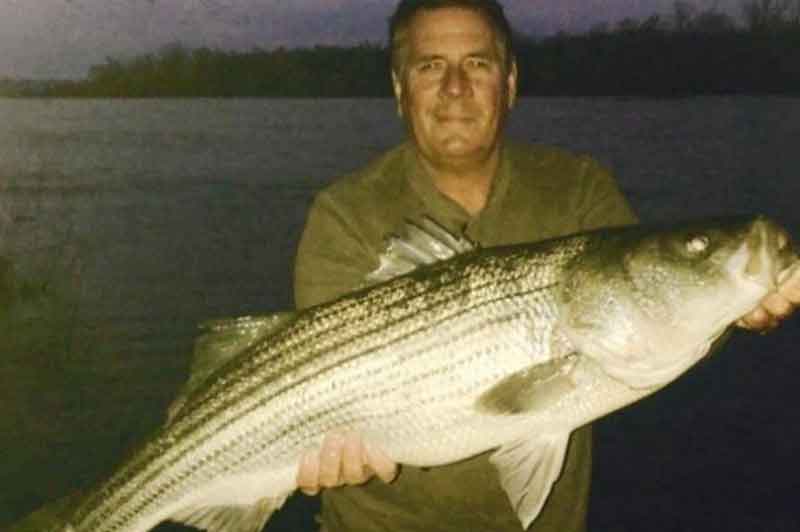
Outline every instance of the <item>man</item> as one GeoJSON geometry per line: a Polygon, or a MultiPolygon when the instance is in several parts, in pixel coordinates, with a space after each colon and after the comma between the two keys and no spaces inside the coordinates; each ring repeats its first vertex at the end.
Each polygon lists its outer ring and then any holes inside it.
{"type": "MultiPolygon", "coordinates": [[[[385,154],[361,172],[348,176],[320,194],[311,210],[296,263],[296,302],[301,308],[328,300],[356,288],[376,265],[385,233],[396,232],[405,219],[429,215],[454,232],[461,232],[484,246],[542,239],[602,226],[632,223],[636,219],[609,174],[594,161],[549,148],[516,146],[501,138],[502,126],[516,96],[517,72],[511,46],[510,31],[500,6],[493,0],[401,0],[392,19],[392,77],[400,115],[408,123],[409,141],[385,154]]],[[[491,531],[520,530],[520,526],[484,454],[458,464],[425,470],[406,466],[398,477],[396,464],[356,434],[331,434],[321,449],[308,452],[298,472],[298,484],[306,493],[341,485],[362,484],[375,474],[391,484],[373,481],[363,486],[326,489],[323,494],[323,524],[328,531],[491,531]]],[[[591,459],[589,428],[577,431],[570,444],[565,470],[532,530],[568,532],[585,529],[591,459]]],[[[742,323],[750,328],[769,329],[793,311],[792,302],[800,302],[800,278],[771,296],[742,323]]],[[[11,529],[16,532],[41,531],[75,504],[78,493],[37,511],[11,529]]]]}
{"type": "MultiPolygon", "coordinates": [[[[296,304],[301,308],[327,301],[358,287],[367,273],[377,266],[385,235],[399,232],[405,220],[429,216],[456,234],[462,233],[483,246],[540,240],[599,227],[634,223],[636,219],[608,172],[589,158],[575,156],[553,148],[515,145],[502,138],[503,123],[516,97],[517,69],[511,45],[511,32],[500,5],[493,0],[402,0],[391,19],[392,79],[399,114],[406,122],[409,139],[360,171],[343,178],[321,192],[312,206],[297,256],[295,276],[296,304]]],[[[322,519],[325,531],[517,531],[522,529],[485,454],[459,463],[427,470],[405,466],[398,477],[396,464],[354,433],[330,434],[320,450],[310,450],[298,471],[298,485],[309,494],[324,489],[322,519]],[[341,486],[365,483],[373,473],[392,484],[375,481],[357,487],[341,486]]],[[[531,531],[585,531],[591,464],[590,427],[573,434],[564,471],[531,531]]],[[[749,328],[768,329],[793,311],[792,302],[800,302],[800,278],[770,297],[741,323],[749,328]]]]}

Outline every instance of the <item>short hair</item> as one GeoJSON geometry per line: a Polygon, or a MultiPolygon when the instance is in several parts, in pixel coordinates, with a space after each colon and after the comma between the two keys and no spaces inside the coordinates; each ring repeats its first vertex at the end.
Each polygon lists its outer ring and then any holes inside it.
{"type": "Polygon", "coordinates": [[[400,0],[394,12],[389,19],[389,40],[391,67],[393,71],[398,72],[403,62],[402,56],[406,42],[407,31],[413,17],[420,11],[454,7],[468,9],[478,12],[488,21],[495,34],[495,39],[506,68],[510,69],[515,57],[512,29],[505,15],[502,5],[496,0],[400,0]]]}

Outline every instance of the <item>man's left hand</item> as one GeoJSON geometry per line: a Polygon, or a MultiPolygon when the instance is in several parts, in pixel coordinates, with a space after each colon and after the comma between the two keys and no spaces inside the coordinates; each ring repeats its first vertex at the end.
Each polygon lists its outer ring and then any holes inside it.
{"type": "Polygon", "coordinates": [[[767,332],[775,328],[784,320],[789,317],[800,304],[800,267],[796,267],[790,276],[783,281],[775,291],[766,296],[756,308],[737,322],[738,326],[754,331],[767,332]]]}

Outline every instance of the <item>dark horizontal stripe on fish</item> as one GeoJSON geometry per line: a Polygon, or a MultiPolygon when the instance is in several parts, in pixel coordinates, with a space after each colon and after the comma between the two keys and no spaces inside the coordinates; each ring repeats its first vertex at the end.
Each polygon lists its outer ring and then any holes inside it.
{"type": "MultiPolygon", "coordinates": [[[[290,365],[265,366],[266,362],[271,362],[279,358],[290,359],[292,354],[280,348],[286,343],[286,339],[279,336],[272,337],[272,356],[260,361],[255,361],[237,371],[242,376],[226,379],[226,385],[231,386],[231,381],[250,380],[255,373],[263,376],[257,382],[253,382],[235,394],[227,393],[228,399],[217,403],[210,415],[212,418],[218,411],[229,409],[231,405],[237,403],[242,395],[250,395],[255,389],[263,387],[288,372],[292,372],[324,353],[336,352],[343,347],[381,332],[385,334],[388,329],[405,323],[423,313],[444,304],[441,300],[433,300],[421,307],[415,307],[390,321],[376,321],[374,313],[364,315],[359,322],[350,317],[346,320],[339,319],[338,328],[343,320],[347,322],[346,334],[338,341],[329,345],[320,345],[319,338],[329,331],[341,335],[340,329],[317,331],[313,324],[315,316],[310,316],[305,320],[296,322],[292,329],[301,328],[300,339],[290,343],[305,345],[311,344],[311,349],[303,351],[304,356],[297,357],[290,365]],[[365,328],[357,326],[363,322],[369,322],[369,326],[365,328]],[[303,323],[309,323],[313,326],[304,331],[303,323]],[[316,338],[316,341],[306,341],[306,337],[316,338]]],[[[462,288],[454,293],[449,292],[442,299],[446,303],[459,298],[464,294],[475,293],[486,288],[498,286],[497,280],[491,278],[479,285],[470,285],[463,283],[464,278],[452,280],[450,288],[462,288]]],[[[205,416],[195,422],[184,426],[177,424],[176,438],[180,438],[193,431],[195,427],[204,423],[205,416]]],[[[390,306],[409,305],[412,301],[423,300],[427,293],[423,292],[397,302],[390,306]]],[[[505,278],[502,284],[515,283],[519,278],[505,278]]],[[[186,421],[192,420],[194,416],[188,415],[186,421]]],[[[337,365],[342,361],[336,360],[331,365],[337,365]]],[[[214,394],[209,392],[209,396],[213,401],[214,394]]],[[[202,405],[198,405],[198,410],[202,410],[202,405]]],[[[289,330],[283,334],[290,334],[289,330]]]]}
{"type": "MultiPolygon", "coordinates": [[[[468,307],[460,307],[453,312],[434,321],[426,321],[421,323],[419,327],[405,334],[397,335],[388,341],[372,344],[367,348],[331,361],[314,372],[301,379],[296,380],[259,400],[258,403],[243,411],[241,415],[246,415],[277,397],[322,375],[337,367],[348,363],[379,350],[385,349],[399,343],[407,341],[411,337],[425,333],[449,321],[457,320],[464,315],[486,306],[504,301],[520,298],[524,298],[529,295],[552,287],[546,286],[535,290],[521,291],[517,290],[510,294],[486,299],[478,302],[468,307]]],[[[228,409],[232,404],[240,402],[239,398],[243,395],[253,395],[254,390],[262,387],[272,382],[261,382],[230,398],[222,409],[228,409]]],[[[374,331],[361,333],[349,338],[347,342],[341,341],[328,349],[337,349],[354,342],[363,337],[374,336],[374,331]]],[[[416,317],[415,314],[405,316],[392,323],[385,324],[379,329],[388,329],[393,328],[402,329],[401,325],[416,317]]],[[[300,359],[291,366],[282,370],[281,375],[287,372],[292,372],[306,364],[306,360],[300,359]]],[[[418,353],[413,356],[420,356],[425,353],[418,353]]],[[[422,311],[431,310],[423,307],[422,311]]],[[[432,308],[440,304],[436,304],[429,307],[432,308]]]]}
{"type": "MultiPolygon", "coordinates": [[[[270,346],[258,345],[252,351],[262,349],[258,354],[205,391],[208,402],[200,401],[196,408],[176,425],[182,429],[161,441],[174,445],[154,460],[136,460],[141,467],[126,468],[128,473],[118,478],[123,484],[137,478],[135,484],[150,483],[163,469],[171,467],[182,453],[197,451],[203,444],[191,444],[191,435],[200,427],[207,427],[208,422],[241,400],[243,396],[270,383],[288,371],[294,371],[310,360],[331,349],[331,345],[311,341],[312,349],[301,351],[306,356],[297,356],[297,349],[284,350],[286,340],[292,345],[307,345],[309,340],[340,332],[341,314],[346,313],[347,332],[355,331],[332,346],[337,349],[393,327],[399,329],[421,312],[425,312],[471,293],[478,293],[482,290],[512,285],[516,288],[523,278],[529,278],[529,267],[510,272],[508,268],[492,267],[483,272],[475,268],[468,274],[460,271],[446,270],[434,280],[416,281],[405,287],[392,287],[390,291],[376,290],[366,292],[370,297],[346,300],[341,303],[323,307],[325,312],[310,312],[299,328],[297,322],[287,330],[269,338],[270,346]],[[374,314],[371,303],[383,303],[386,299],[395,300],[382,308],[390,312],[400,310],[391,322],[372,325],[374,314]],[[216,401],[213,391],[241,383],[241,390],[216,401]],[[275,360],[292,358],[293,354],[295,359],[289,366],[280,365],[272,371],[264,365],[275,360]],[[252,371],[261,372],[266,376],[252,381],[252,371]],[[398,297],[398,292],[413,292],[410,296],[398,297]],[[150,471],[143,480],[136,472],[150,471]],[[189,444],[173,446],[182,439],[189,444]],[[470,286],[476,277],[482,282],[470,286]],[[435,284],[436,290],[431,293],[428,288],[435,284]],[[431,299],[420,306],[418,300],[431,299]],[[280,338],[291,334],[296,338],[280,338]]],[[[213,433],[218,433],[281,394],[303,384],[341,364],[346,363],[379,349],[384,349],[422,330],[426,330],[493,302],[521,296],[518,289],[505,297],[482,299],[474,305],[449,314],[434,323],[429,323],[413,332],[373,346],[316,370],[305,378],[273,393],[233,417],[226,417],[213,433]]],[[[112,498],[124,504],[130,500],[130,495],[125,496],[121,489],[112,498]]],[[[178,485],[184,480],[173,478],[170,484],[178,485]]],[[[145,458],[154,458],[152,453],[146,453],[145,458]]],[[[230,448],[225,445],[217,451],[230,448]]],[[[257,431],[264,428],[253,427],[257,431]]]]}
{"type": "MultiPolygon", "coordinates": [[[[377,344],[370,345],[367,349],[357,352],[342,359],[337,359],[307,376],[273,392],[241,412],[237,416],[229,418],[218,427],[217,431],[222,431],[242,417],[247,415],[257,408],[262,408],[264,404],[287,392],[312,380],[338,366],[355,360],[365,355],[403,341],[414,335],[418,335],[438,326],[447,321],[457,319],[463,315],[472,311],[477,308],[519,297],[523,297],[541,289],[551,288],[546,286],[533,291],[523,292],[515,289],[506,296],[488,298],[477,302],[470,307],[464,307],[434,322],[428,322],[424,325],[407,334],[398,336],[389,341],[377,344]]],[[[231,405],[240,402],[241,395],[251,395],[254,390],[267,384],[264,380],[246,388],[240,393],[230,396],[227,401],[220,405],[220,410],[229,409],[231,405]]],[[[353,342],[364,336],[374,335],[374,330],[369,330],[333,346],[334,349],[353,342]]],[[[280,374],[293,371],[307,362],[301,357],[291,366],[287,368],[282,368],[280,374]]],[[[391,328],[408,320],[410,315],[406,314],[395,322],[388,324],[384,323],[381,329],[391,328]]],[[[497,283],[493,280],[473,288],[481,289],[497,283]]],[[[442,303],[435,302],[428,307],[432,308],[442,303]]],[[[505,279],[510,283],[514,283],[517,279],[505,279]]],[[[312,352],[311,356],[315,357],[316,353],[312,352]]],[[[195,449],[185,449],[190,452],[195,449]]],[[[425,355],[420,353],[415,356],[425,355]]]]}
{"type": "MultiPolygon", "coordinates": [[[[321,371],[300,382],[296,382],[280,391],[274,395],[260,400],[258,406],[253,408],[253,410],[260,408],[265,404],[275,399],[276,396],[287,393],[311,380],[321,378],[326,371],[321,371]]],[[[305,422],[296,424],[284,429],[270,440],[260,446],[263,451],[267,449],[295,430],[309,423],[305,422]]],[[[334,405],[314,416],[313,420],[322,419],[326,416],[341,409],[343,404],[348,404],[350,400],[334,405]]],[[[429,378],[434,375],[447,373],[452,370],[452,366],[445,365],[418,376],[422,378],[429,378]]],[[[256,434],[266,432],[262,426],[271,424],[269,421],[265,421],[260,425],[252,428],[248,431],[256,434]]],[[[331,429],[336,428],[335,425],[325,425],[319,431],[311,433],[318,436],[331,429]]],[[[511,316],[519,313],[519,311],[511,312],[506,316],[498,317],[494,322],[509,321],[511,316]]],[[[387,389],[380,389],[378,393],[383,394],[393,391],[392,387],[387,389]]],[[[482,333],[482,329],[474,329],[471,335],[478,335],[482,333]]],[[[413,356],[425,356],[429,351],[420,351],[413,356]]],[[[502,301],[513,296],[508,296],[504,298],[498,298],[494,301],[485,304],[502,301]]],[[[226,452],[232,452],[231,446],[236,443],[231,441],[226,452]]],[[[361,353],[351,357],[355,359],[369,353],[361,353]]],[[[456,365],[468,363],[466,360],[459,360],[456,365]]],[[[351,399],[353,401],[363,400],[363,396],[351,399]]],[[[400,382],[395,388],[403,386],[408,383],[400,382]]],[[[433,396],[429,401],[436,401],[441,399],[433,396]]],[[[475,358],[483,354],[474,354],[475,358]]],[[[435,349],[436,345],[430,348],[435,349]]]]}
{"type": "MultiPolygon", "coordinates": [[[[427,372],[419,374],[416,379],[426,379],[452,371],[453,367],[469,363],[473,359],[486,355],[482,353],[475,353],[471,357],[459,359],[449,364],[444,364],[427,372]]],[[[316,414],[311,418],[305,418],[316,420],[321,419],[346,406],[368,398],[370,394],[366,394],[356,397],[350,396],[345,400],[330,406],[316,414]]],[[[391,387],[377,388],[372,395],[383,396],[394,393],[398,389],[406,387],[411,381],[395,381],[389,379],[384,382],[395,382],[391,387]]],[[[304,421],[285,427],[271,440],[267,444],[267,448],[272,445],[308,422],[304,421]]],[[[445,338],[431,345],[426,350],[415,353],[415,357],[422,357],[427,356],[429,352],[433,351],[450,342],[451,338],[445,338]]],[[[362,382],[364,378],[369,378],[371,382],[375,382],[378,372],[370,370],[363,373],[353,375],[352,380],[362,382]]],[[[484,333],[484,329],[478,328],[473,328],[468,332],[462,334],[460,330],[456,335],[464,341],[484,333]]],[[[491,325],[514,320],[513,316],[517,316],[521,313],[517,310],[505,316],[500,316],[490,321],[491,325]]],[[[394,366],[389,368],[381,368],[381,372],[386,369],[393,370],[398,369],[394,366]]],[[[431,400],[439,400],[444,397],[435,397],[431,400]]],[[[323,433],[329,429],[323,429],[323,433]]]]}
{"type": "MultiPolygon", "coordinates": [[[[223,431],[234,423],[273,400],[278,396],[289,392],[295,388],[323,375],[328,371],[339,364],[329,366],[318,372],[277,391],[273,394],[262,399],[235,418],[229,418],[218,428],[218,432],[223,431]]],[[[255,454],[251,452],[235,454],[234,449],[242,440],[243,435],[238,438],[230,441],[221,447],[214,449],[214,455],[238,456],[240,458],[231,463],[232,468],[242,464],[255,454]]],[[[478,308],[516,298],[523,298],[531,293],[540,291],[540,289],[526,293],[516,293],[491,299],[462,310],[459,314],[469,313],[478,308]]],[[[203,465],[201,461],[196,461],[194,466],[180,472],[170,480],[170,484],[179,484],[187,481],[197,473],[203,465]]],[[[257,434],[270,431],[263,428],[271,424],[271,420],[267,420],[247,430],[245,434],[257,434]]],[[[283,435],[278,435],[266,443],[258,446],[259,450],[255,453],[262,452],[275,444],[283,435]]],[[[422,376],[428,377],[450,371],[451,367],[443,366],[422,376]]],[[[360,352],[348,358],[344,363],[357,359],[372,352],[372,350],[365,352],[360,352]]],[[[180,453],[197,451],[203,446],[199,443],[186,449],[180,453]]],[[[291,430],[302,425],[298,424],[288,430],[284,429],[283,436],[291,430]]],[[[509,317],[498,317],[496,321],[507,321],[509,317]]],[[[335,407],[325,411],[324,415],[335,411],[335,407]]],[[[324,426],[321,431],[328,431],[333,426],[324,426]]],[[[483,330],[475,329],[472,334],[480,334],[483,330]]],[[[424,356],[427,351],[415,354],[415,356],[424,356]]],[[[516,310],[508,313],[511,316],[520,312],[516,310]]],[[[424,329],[438,326],[436,324],[431,324],[424,329]]],[[[423,331],[416,331],[410,334],[418,334],[423,331]]],[[[393,342],[384,345],[391,346],[393,342]]],[[[430,400],[435,401],[436,397],[430,400]]]]}

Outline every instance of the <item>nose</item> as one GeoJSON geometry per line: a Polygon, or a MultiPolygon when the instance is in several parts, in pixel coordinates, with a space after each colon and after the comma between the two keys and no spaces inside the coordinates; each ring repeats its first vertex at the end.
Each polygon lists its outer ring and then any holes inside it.
{"type": "Polygon", "coordinates": [[[442,93],[449,97],[462,97],[470,91],[470,84],[466,73],[462,67],[458,66],[451,66],[447,68],[442,84],[442,93]]]}

